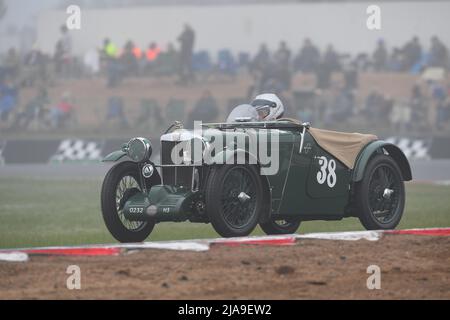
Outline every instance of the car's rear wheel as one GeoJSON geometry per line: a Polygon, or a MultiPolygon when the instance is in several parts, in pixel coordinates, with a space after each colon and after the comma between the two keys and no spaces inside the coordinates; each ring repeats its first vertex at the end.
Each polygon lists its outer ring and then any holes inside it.
{"type": "Polygon", "coordinates": [[[390,157],[386,155],[376,155],[369,163],[366,168],[366,171],[362,180],[356,187],[356,202],[360,221],[367,230],[375,230],[394,229],[399,223],[403,214],[405,203],[405,189],[403,180],[400,169],[395,161],[390,157]]]}
{"type": "Polygon", "coordinates": [[[280,219],[275,218],[271,218],[270,220],[264,223],[260,223],[261,229],[268,235],[273,235],[292,234],[296,233],[301,223],[301,221],[297,219],[292,218],[280,219]]]}
{"type": "MultiPolygon", "coordinates": [[[[133,162],[121,162],[112,167],[105,177],[102,187],[101,196],[101,204],[103,219],[108,229],[114,238],[123,243],[136,242],[143,242],[150,234],[154,227],[155,223],[150,221],[129,221],[124,215],[123,209],[126,202],[133,196],[142,191],[141,180],[139,174],[139,169],[137,164],[133,162]]],[[[155,179],[146,179],[146,185],[147,189],[156,184],[155,179]]]]}
{"type": "Polygon", "coordinates": [[[255,167],[247,165],[223,165],[225,166],[216,167],[211,170],[206,187],[206,211],[215,230],[223,237],[236,237],[249,235],[256,227],[263,209],[263,186],[261,180],[255,167]]]}

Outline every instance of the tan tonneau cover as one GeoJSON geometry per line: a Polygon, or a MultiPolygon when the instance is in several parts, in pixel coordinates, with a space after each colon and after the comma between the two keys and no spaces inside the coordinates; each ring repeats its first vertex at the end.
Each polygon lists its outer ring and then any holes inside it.
{"type": "Polygon", "coordinates": [[[321,148],[322,148],[346,165],[348,168],[353,169],[355,164],[356,159],[361,150],[370,142],[379,138],[371,134],[349,133],[337,132],[313,128],[310,128],[309,131],[321,148]]]}

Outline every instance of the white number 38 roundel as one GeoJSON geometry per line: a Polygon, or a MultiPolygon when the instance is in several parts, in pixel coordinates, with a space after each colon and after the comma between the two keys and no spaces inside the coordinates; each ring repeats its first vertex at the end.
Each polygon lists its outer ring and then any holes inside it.
{"type": "Polygon", "coordinates": [[[332,188],[336,185],[337,179],[335,169],[336,171],[336,164],[335,160],[331,159],[330,161],[325,157],[323,156],[318,158],[319,160],[320,170],[317,174],[317,180],[319,184],[323,184],[327,182],[328,187],[332,188]]]}

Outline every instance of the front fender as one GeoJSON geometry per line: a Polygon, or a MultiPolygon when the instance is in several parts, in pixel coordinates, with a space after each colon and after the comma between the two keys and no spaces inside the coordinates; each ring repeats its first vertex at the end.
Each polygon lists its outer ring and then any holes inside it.
{"type": "Polygon", "coordinates": [[[102,162],[116,162],[121,159],[127,155],[127,153],[121,150],[118,150],[111,153],[102,159],[102,162]]]}
{"type": "Polygon", "coordinates": [[[406,157],[400,148],[393,144],[382,140],[378,140],[369,144],[362,150],[358,156],[353,172],[352,181],[357,182],[361,181],[363,179],[365,170],[368,163],[373,155],[377,153],[382,153],[384,149],[396,162],[400,169],[404,181],[412,181],[412,174],[410,165],[406,157]]]}

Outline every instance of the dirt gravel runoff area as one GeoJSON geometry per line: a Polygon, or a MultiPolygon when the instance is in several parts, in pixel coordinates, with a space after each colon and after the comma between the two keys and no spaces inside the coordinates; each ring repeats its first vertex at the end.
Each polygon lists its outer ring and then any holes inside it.
{"type": "Polygon", "coordinates": [[[152,249],[132,252],[118,256],[90,257],[32,256],[28,262],[22,263],[0,262],[0,299],[407,299],[450,299],[450,237],[440,237],[405,235],[386,235],[377,241],[340,241],[301,239],[293,246],[270,246],[242,245],[236,246],[212,245],[208,252],[183,252],[152,249]],[[66,272],[68,265],[79,265],[81,272],[81,290],[68,290],[66,284],[68,276],[66,272]],[[381,271],[381,290],[368,290],[367,285],[368,274],[366,269],[371,265],[378,265],[381,271]]]}

